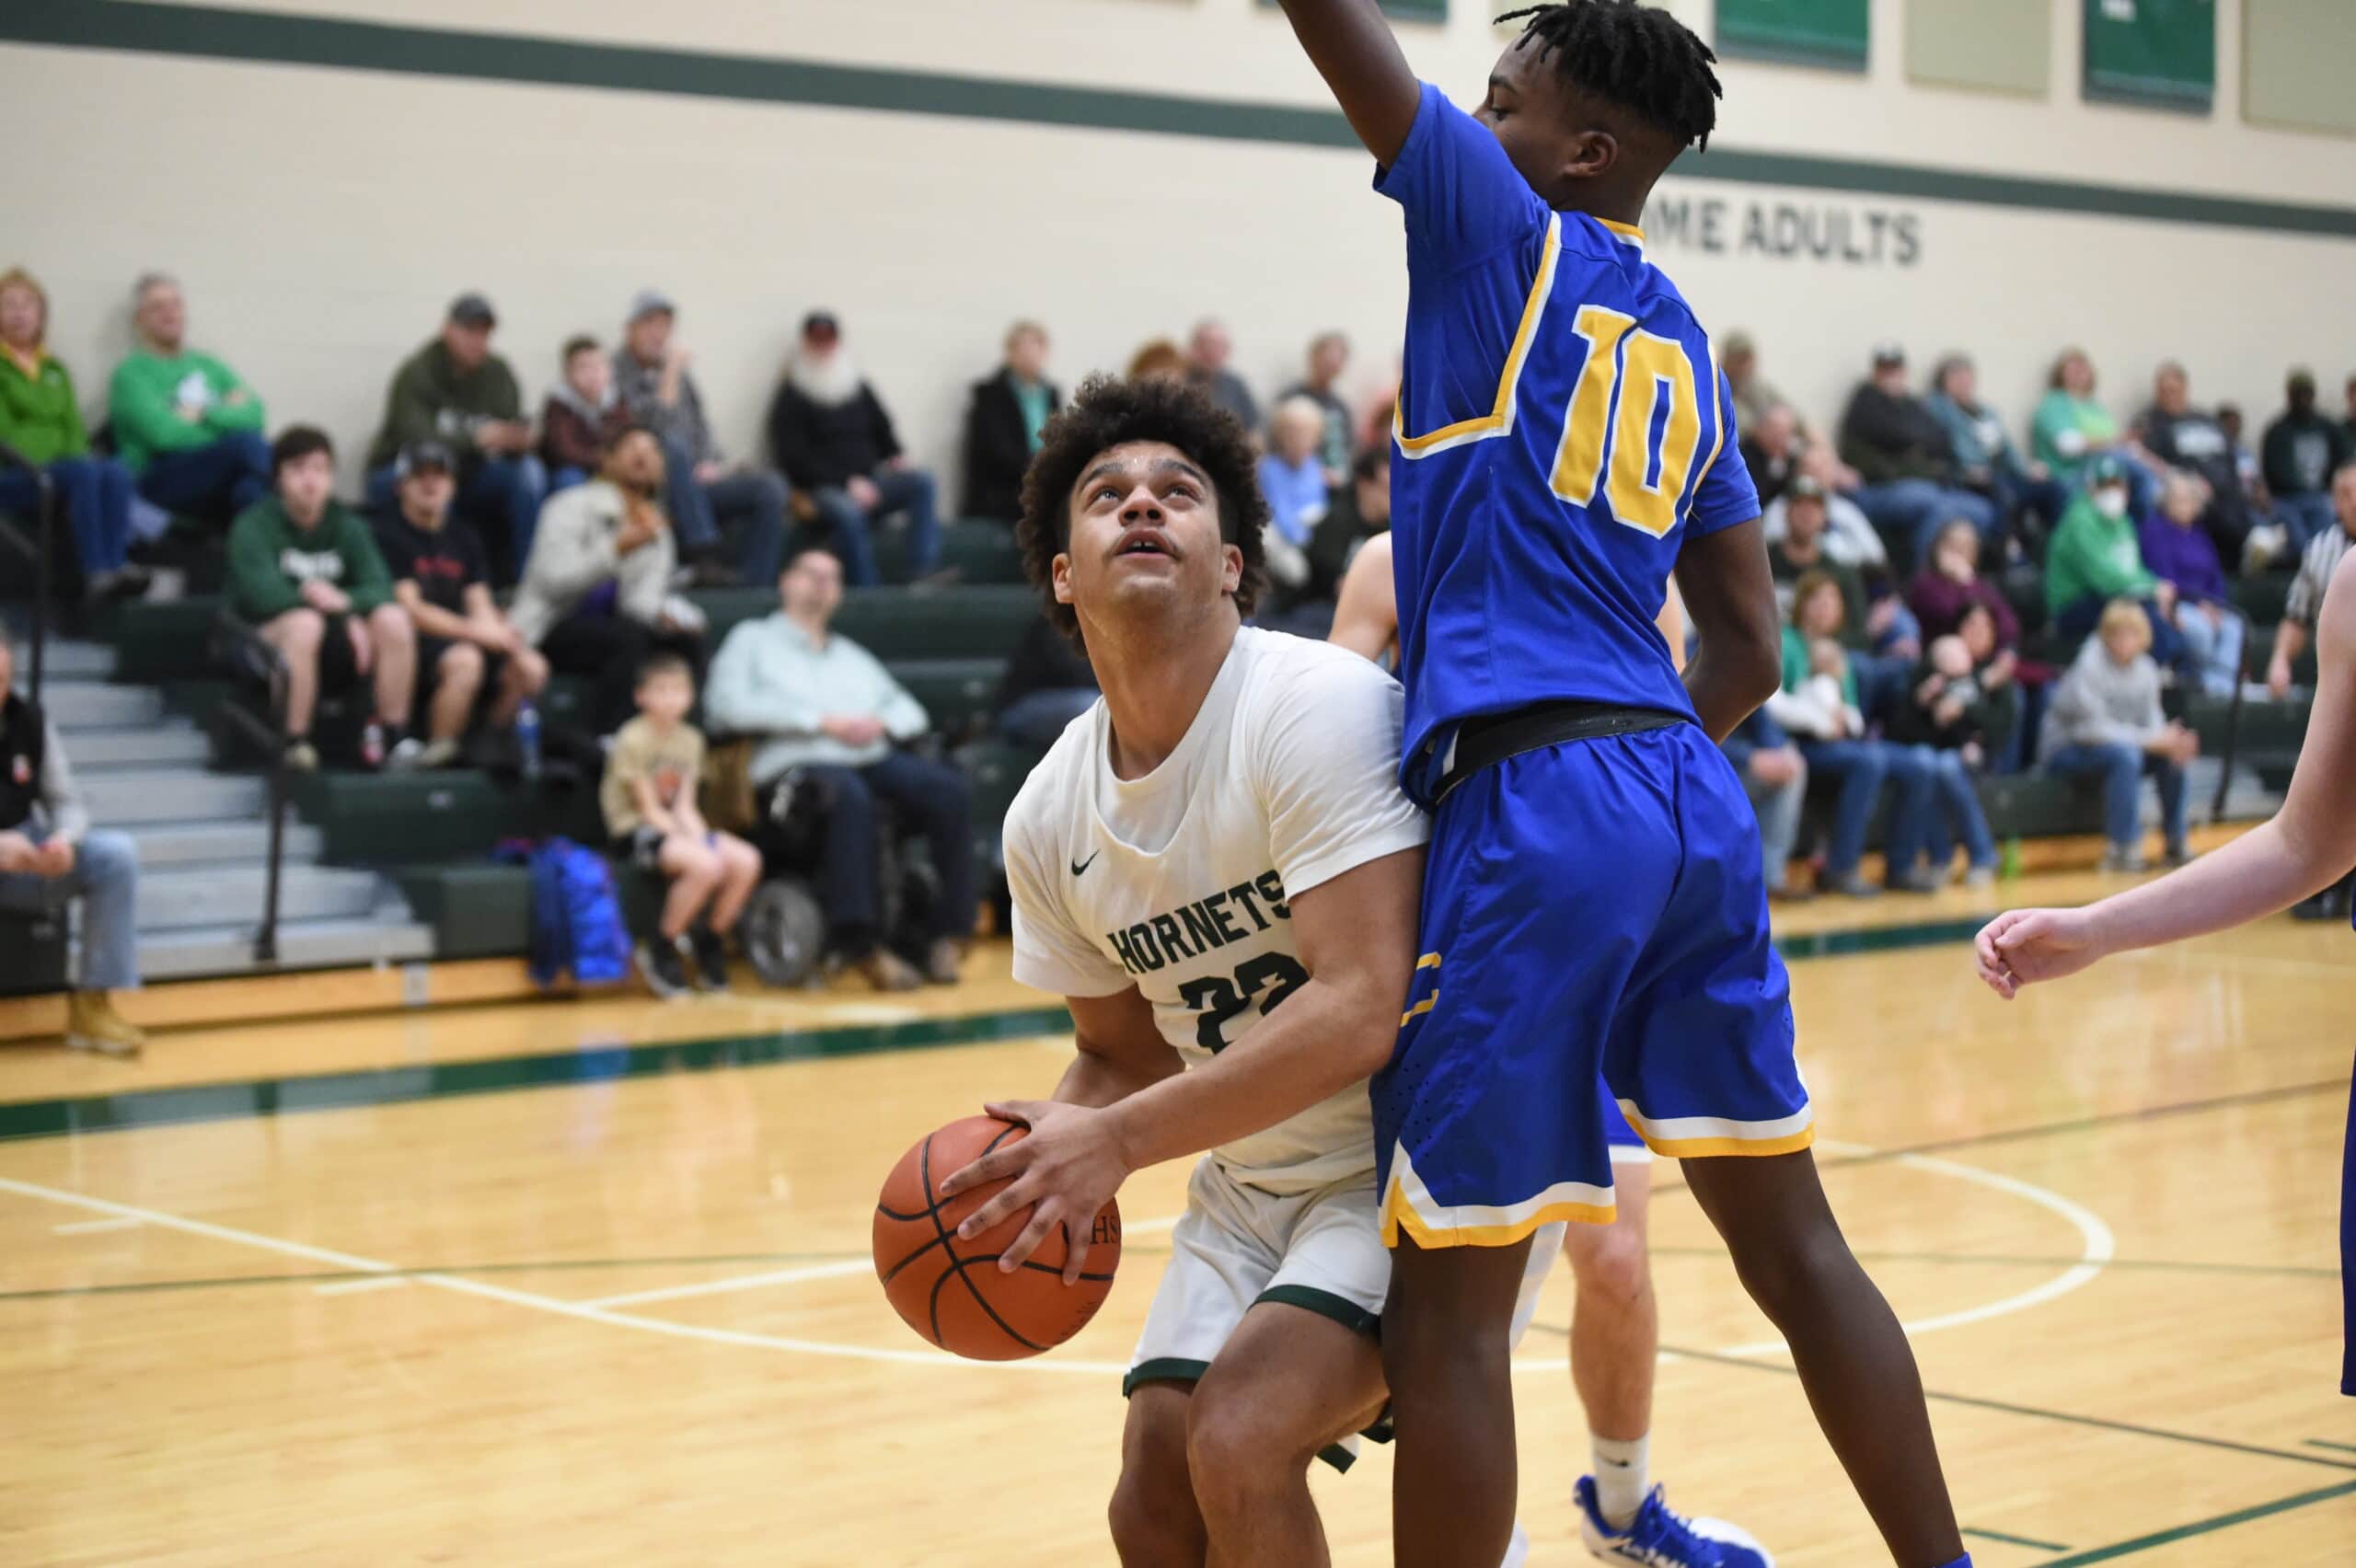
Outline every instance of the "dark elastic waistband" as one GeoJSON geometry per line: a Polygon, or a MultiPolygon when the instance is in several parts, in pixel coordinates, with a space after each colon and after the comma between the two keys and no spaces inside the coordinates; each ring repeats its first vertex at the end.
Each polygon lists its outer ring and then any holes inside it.
{"type": "Polygon", "coordinates": [[[1467,720],[1459,725],[1454,737],[1452,762],[1433,795],[1434,807],[1471,775],[1519,755],[1566,743],[1655,731],[1692,721],[1687,716],[1670,711],[1619,705],[1568,700],[1537,704],[1502,713],[1467,720]]]}

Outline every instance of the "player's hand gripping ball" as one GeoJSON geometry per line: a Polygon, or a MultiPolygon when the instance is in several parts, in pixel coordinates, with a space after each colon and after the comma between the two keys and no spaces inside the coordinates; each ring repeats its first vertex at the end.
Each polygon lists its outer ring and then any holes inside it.
{"type": "Polygon", "coordinates": [[[1110,1290],[1121,1252],[1121,1225],[1117,1204],[1110,1201],[1095,1215],[1082,1276],[1069,1286],[1061,1278],[1067,1261],[1065,1237],[1057,1229],[1015,1272],[1000,1272],[999,1256],[1023,1230],[1031,1213],[1021,1210],[980,1236],[961,1240],[956,1228],[1007,1186],[1007,1181],[988,1182],[944,1200],[937,1195],[942,1180],[991,1150],[1025,1136],[1025,1128],[991,1117],[976,1115],[951,1123],[921,1139],[898,1161],[884,1184],[873,1220],[873,1261],[888,1298],[902,1319],[931,1343],[960,1356],[980,1360],[1012,1360],[1037,1355],[1072,1337],[1093,1317],[1110,1290]]]}

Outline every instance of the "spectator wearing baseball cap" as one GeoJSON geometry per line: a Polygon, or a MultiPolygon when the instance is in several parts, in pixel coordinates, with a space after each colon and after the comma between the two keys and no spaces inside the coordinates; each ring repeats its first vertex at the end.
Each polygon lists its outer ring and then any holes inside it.
{"type": "Polygon", "coordinates": [[[533,430],[524,412],[520,385],[511,366],[489,347],[498,318],[488,298],[470,291],[451,302],[441,332],[405,361],[390,381],[384,421],[369,455],[371,506],[379,515],[391,511],[396,489],[395,462],[402,448],[415,440],[439,440],[457,459],[455,512],[471,522],[489,546],[499,580],[514,582],[529,552],[533,530],[547,490],[546,472],[534,452],[533,430]]]}
{"type": "Polygon", "coordinates": [[[795,351],[768,414],[768,429],[776,460],[792,484],[806,495],[830,534],[830,548],[843,560],[846,577],[852,585],[870,585],[881,580],[871,539],[872,529],[895,515],[906,518],[915,576],[929,573],[939,552],[934,476],[911,462],[901,445],[889,416],[844,343],[840,325],[834,314],[820,309],[805,317],[795,351]]]}
{"type": "Polygon", "coordinates": [[[2109,602],[2123,598],[2142,603],[2150,619],[2154,637],[2151,652],[2162,665],[2173,665],[2182,657],[2183,644],[2175,626],[2176,587],[2147,570],[2130,502],[2130,481],[2126,464],[2114,454],[2102,453],[2088,462],[2084,488],[2066,511],[2049,546],[2046,566],[2046,604],[2056,631],[2064,638],[2078,639],[2096,629],[2109,602]]]}
{"type": "Polygon", "coordinates": [[[1839,439],[1841,458],[1857,471],[1863,482],[1853,497],[1896,555],[1902,555],[1909,564],[1928,559],[1931,537],[1941,525],[1958,515],[1971,521],[1986,537],[1998,533],[1997,508],[1985,497],[1962,488],[1954,448],[1946,429],[1909,385],[1905,350],[1896,342],[1883,342],[1874,352],[1871,376],[1854,390],[1842,421],[1839,439]]]}
{"type": "Polygon", "coordinates": [[[456,456],[440,441],[426,439],[405,445],[395,462],[398,510],[379,522],[375,536],[390,576],[395,602],[407,613],[416,630],[418,702],[428,735],[417,762],[422,767],[442,767],[457,761],[466,733],[485,691],[496,692],[488,719],[500,731],[511,729],[523,706],[544,690],[549,672],[545,659],[524,640],[492,598],[488,561],[472,526],[452,513],[457,470],[456,456]]]}
{"type": "Polygon", "coordinates": [[[654,432],[665,447],[666,501],[679,548],[705,582],[716,585],[737,579],[765,584],[775,582],[781,567],[788,492],[783,480],[730,459],[714,438],[699,388],[689,368],[692,355],[673,335],[677,306],[664,292],[650,288],[640,291],[629,305],[623,341],[613,362],[619,395],[630,419],[654,432]],[[733,571],[723,563],[733,555],[733,571]]]}

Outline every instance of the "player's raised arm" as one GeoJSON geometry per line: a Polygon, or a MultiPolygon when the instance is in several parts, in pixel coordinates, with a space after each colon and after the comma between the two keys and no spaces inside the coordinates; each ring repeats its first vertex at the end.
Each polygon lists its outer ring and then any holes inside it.
{"type": "Polygon", "coordinates": [[[1700,642],[1682,676],[1700,723],[1714,741],[1721,741],[1780,688],[1782,628],[1760,520],[1687,537],[1675,566],[1675,582],[1700,642]]]}
{"type": "Polygon", "coordinates": [[[2112,953],[2159,945],[2227,928],[2286,907],[2328,885],[2356,864],[2356,813],[2348,806],[2350,785],[2356,778],[2356,552],[2337,569],[2318,618],[2318,687],[2307,733],[2284,804],[2272,820],[2188,868],[2085,908],[2007,911],[1981,930],[1976,941],[1976,963],[1983,980],[2008,1000],[2025,984],[2065,977],[2112,953]]]}
{"type": "Polygon", "coordinates": [[[1397,619],[1392,537],[1387,532],[1369,540],[1353,559],[1344,577],[1328,640],[1373,661],[1382,661],[1397,638],[1397,619]]]}
{"type": "Polygon", "coordinates": [[[1305,52],[1325,80],[1357,136],[1377,160],[1387,167],[1396,159],[1415,121],[1422,88],[1374,0],[1280,0],[1305,52]]]}

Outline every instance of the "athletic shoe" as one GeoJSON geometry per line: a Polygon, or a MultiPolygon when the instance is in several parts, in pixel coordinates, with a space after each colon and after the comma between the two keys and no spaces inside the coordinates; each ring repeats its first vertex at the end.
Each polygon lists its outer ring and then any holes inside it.
{"type": "Polygon", "coordinates": [[[642,979],[656,997],[667,999],[686,995],[691,987],[680,944],[657,938],[639,944],[635,953],[636,965],[642,979]]]}
{"type": "Polygon", "coordinates": [[[1773,1560],[1759,1543],[1738,1527],[1709,1518],[1685,1519],[1667,1508],[1664,1488],[1655,1485],[1626,1530],[1613,1530],[1600,1513],[1593,1477],[1581,1477],[1574,1492],[1580,1514],[1582,1538],[1592,1556],[1603,1562],[1643,1565],[1646,1568],[1773,1568],[1773,1560]]]}
{"type": "Polygon", "coordinates": [[[426,744],[414,736],[403,735],[387,750],[385,765],[387,770],[404,772],[416,770],[426,766],[425,759],[427,749],[426,744]]]}
{"type": "Polygon", "coordinates": [[[307,739],[296,738],[288,742],[283,754],[283,765],[289,773],[312,774],[318,772],[320,761],[317,749],[307,739]]]}
{"type": "Polygon", "coordinates": [[[1867,899],[1877,897],[1881,890],[1864,879],[1858,872],[1854,870],[1842,875],[1827,875],[1819,884],[1826,890],[1850,898],[1867,899]]]}
{"type": "Polygon", "coordinates": [[[69,1047],[114,1057],[134,1057],[140,1055],[148,1038],[144,1032],[116,1012],[110,995],[102,991],[76,991],[69,998],[65,1042],[69,1047]]]}
{"type": "Polygon", "coordinates": [[[2163,864],[2170,869],[2177,869],[2189,864],[2197,858],[2197,853],[2188,844],[2175,844],[2167,847],[2163,857],[2163,864]]]}
{"type": "Polygon", "coordinates": [[[420,770],[433,770],[450,767],[459,759],[462,744],[456,738],[437,738],[424,744],[416,755],[414,766],[420,770]]]}
{"type": "Polygon", "coordinates": [[[692,940],[691,947],[695,962],[695,982],[698,989],[714,994],[729,990],[730,978],[723,938],[707,929],[697,931],[692,940]]]}
{"type": "Polygon", "coordinates": [[[1964,885],[1972,889],[1984,889],[1992,885],[1996,879],[1997,868],[1992,865],[1972,865],[1967,870],[1964,877],[1964,885]]]}
{"type": "Polygon", "coordinates": [[[1885,886],[1890,891],[1921,895],[1934,894],[1943,890],[1946,880],[1944,871],[1923,869],[1917,869],[1889,877],[1885,886]]]}
{"type": "Polygon", "coordinates": [[[2148,867],[2139,846],[2114,846],[2105,848],[2099,868],[2102,872],[2142,873],[2148,867]]]}

